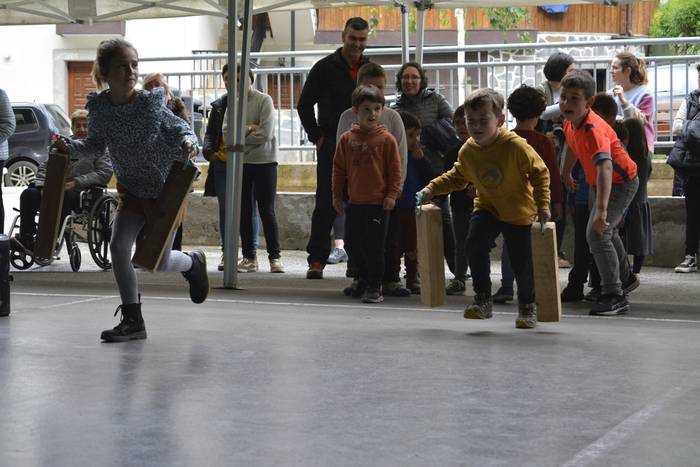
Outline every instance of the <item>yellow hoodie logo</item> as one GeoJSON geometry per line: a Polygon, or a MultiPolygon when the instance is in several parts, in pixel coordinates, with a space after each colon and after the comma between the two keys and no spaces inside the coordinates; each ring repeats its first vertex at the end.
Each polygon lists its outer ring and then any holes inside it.
{"type": "Polygon", "coordinates": [[[497,164],[487,162],[480,165],[477,170],[477,175],[480,182],[486,189],[496,189],[503,183],[503,175],[501,169],[497,164]]]}

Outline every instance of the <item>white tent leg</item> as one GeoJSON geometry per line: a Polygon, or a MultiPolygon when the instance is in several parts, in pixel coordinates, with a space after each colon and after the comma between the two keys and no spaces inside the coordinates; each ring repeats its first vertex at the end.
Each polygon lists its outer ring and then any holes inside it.
{"type": "Polygon", "coordinates": [[[242,177],[243,165],[244,131],[246,111],[249,63],[252,22],[252,0],[244,0],[244,7],[242,48],[240,62],[240,83],[236,85],[237,68],[236,57],[236,37],[237,21],[236,2],[229,2],[229,89],[233,91],[228,94],[228,128],[232,128],[234,132],[228,132],[226,139],[227,157],[225,218],[224,261],[224,288],[237,288],[237,272],[240,214],[242,177]]]}
{"type": "Polygon", "coordinates": [[[416,2],[417,14],[416,20],[417,32],[416,42],[415,57],[415,61],[420,64],[422,64],[423,58],[424,35],[425,17],[425,5],[421,2],[416,2]]]}
{"type": "Polygon", "coordinates": [[[406,5],[402,4],[399,5],[401,16],[401,40],[402,48],[401,59],[401,63],[407,63],[410,59],[409,52],[409,48],[410,44],[409,39],[408,13],[406,5]]]}
{"type": "Polygon", "coordinates": [[[228,2],[228,74],[229,80],[227,102],[227,126],[229,131],[224,135],[227,155],[226,172],[225,206],[224,210],[225,216],[223,241],[224,257],[224,278],[223,287],[228,288],[235,288],[237,284],[238,240],[238,222],[234,217],[234,194],[235,166],[236,154],[233,147],[236,135],[235,115],[231,110],[235,108],[237,90],[236,84],[236,62],[237,2],[228,2]]]}

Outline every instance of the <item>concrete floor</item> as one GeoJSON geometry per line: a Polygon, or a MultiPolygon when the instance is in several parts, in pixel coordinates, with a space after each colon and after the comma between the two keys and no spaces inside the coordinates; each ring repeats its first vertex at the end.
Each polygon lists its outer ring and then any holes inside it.
{"type": "MultiPolygon", "coordinates": [[[[588,318],[586,305],[567,306],[561,323],[543,323],[533,332],[514,329],[515,306],[497,306],[494,319],[484,322],[464,321],[460,315],[468,297],[450,297],[443,308],[426,310],[415,297],[368,306],[341,296],[343,265],[329,267],[325,281],[303,280],[303,253],[284,252],[288,274],[241,274],[241,291],[214,289],[207,303],[197,306],[190,302],[181,276],[141,274],[148,340],[122,344],[101,344],[98,332],[115,324],[112,312],[119,303],[111,274],[95,272],[68,273],[65,259],[46,268],[14,274],[11,316],[0,321],[0,466],[93,466],[97,465],[212,466],[455,466],[700,466],[700,305],[700,274],[676,275],[669,270],[651,269],[642,274],[643,285],[633,296],[630,316],[617,318],[588,318]]],[[[210,271],[218,260],[213,249],[209,253],[210,271]]],[[[221,275],[212,273],[213,286],[221,283],[221,275]]]]}

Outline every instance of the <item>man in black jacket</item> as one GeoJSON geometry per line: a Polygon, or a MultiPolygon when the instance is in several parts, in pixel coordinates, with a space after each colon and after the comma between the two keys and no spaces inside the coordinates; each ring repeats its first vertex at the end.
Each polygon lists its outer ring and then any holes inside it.
{"type": "Polygon", "coordinates": [[[355,16],[346,22],[342,35],[343,46],[317,62],[310,71],[301,93],[297,106],[297,110],[302,124],[311,141],[317,146],[317,179],[316,202],[312,217],[311,233],[307,247],[309,268],[307,272],[307,279],[321,279],[330,250],[330,234],[336,213],[332,205],[331,183],[333,159],[336,146],[336,132],[340,115],[351,106],[351,96],[356,84],[357,73],[360,67],[369,61],[363,55],[369,32],[369,24],[363,19],[355,16]],[[318,105],[318,121],[315,116],[314,105],[318,105]]]}

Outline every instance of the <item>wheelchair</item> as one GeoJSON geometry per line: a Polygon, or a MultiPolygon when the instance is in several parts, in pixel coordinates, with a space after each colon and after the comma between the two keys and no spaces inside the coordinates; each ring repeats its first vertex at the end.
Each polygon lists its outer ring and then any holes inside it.
{"type": "MultiPolygon", "coordinates": [[[[112,268],[109,256],[109,243],[111,238],[112,228],[117,208],[117,200],[107,192],[105,186],[94,186],[81,192],[78,212],[72,211],[62,222],[54,255],[47,259],[35,257],[32,251],[25,248],[21,249],[11,249],[10,256],[10,262],[17,270],[25,270],[36,264],[42,267],[47,266],[60,258],[61,251],[65,243],[67,250],[70,264],[72,271],[76,272],[80,269],[82,260],[78,242],[87,243],[92,257],[97,266],[106,271],[112,268]]],[[[11,225],[9,236],[13,238],[14,230],[19,227],[20,216],[18,207],[13,209],[18,212],[11,225]]]]}

